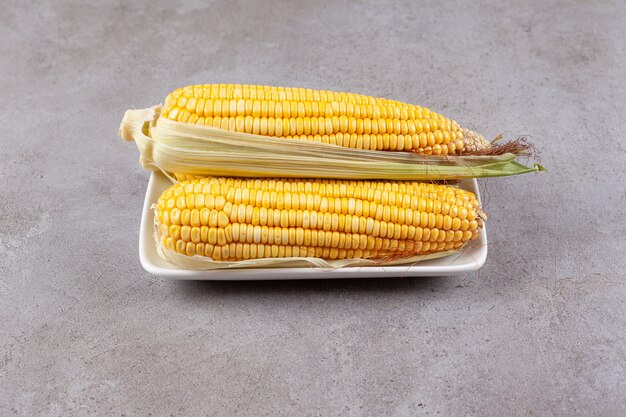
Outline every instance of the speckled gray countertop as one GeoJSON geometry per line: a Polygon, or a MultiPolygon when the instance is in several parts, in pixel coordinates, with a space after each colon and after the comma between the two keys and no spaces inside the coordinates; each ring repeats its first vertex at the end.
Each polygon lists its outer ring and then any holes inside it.
{"type": "Polygon", "coordinates": [[[2,102],[0,129],[0,415],[47,416],[89,415],[394,416],[423,415],[626,416],[626,93],[626,3],[619,1],[455,1],[436,3],[363,1],[171,2],[4,2],[0,10],[0,87],[2,102]],[[439,278],[237,283],[172,282],[145,274],[139,264],[137,244],[141,208],[149,174],[139,167],[137,148],[115,136],[125,109],[156,104],[174,87],[202,82],[261,83],[359,92],[424,104],[490,136],[532,135],[549,173],[481,181],[489,217],[489,258],[479,273],[439,278]]]}

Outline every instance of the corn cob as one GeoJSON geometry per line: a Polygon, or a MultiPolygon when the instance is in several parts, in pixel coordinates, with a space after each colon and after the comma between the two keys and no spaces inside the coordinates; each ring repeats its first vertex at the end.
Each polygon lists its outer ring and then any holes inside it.
{"type": "Polygon", "coordinates": [[[182,182],[167,189],[159,198],[155,211],[155,221],[159,241],[163,247],[185,255],[198,255],[208,257],[215,261],[234,261],[263,258],[313,257],[331,260],[338,259],[395,259],[461,248],[471,240],[477,237],[485,217],[474,194],[454,187],[419,182],[326,180],[218,178],[202,178],[182,182]]]}
{"type": "Polygon", "coordinates": [[[458,123],[432,111],[427,108],[396,101],[356,94],[331,92],[310,89],[228,84],[206,84],[179,88],[168,95],[161,110],[161,116],[174,121],[215,127],[226,130],[275,137],[319,142],[357,149],[395,151],[411,151],[419,154],[434,155],[458,155],[488,148],[490,143],[477,133],[461,127],[458,123]]]}

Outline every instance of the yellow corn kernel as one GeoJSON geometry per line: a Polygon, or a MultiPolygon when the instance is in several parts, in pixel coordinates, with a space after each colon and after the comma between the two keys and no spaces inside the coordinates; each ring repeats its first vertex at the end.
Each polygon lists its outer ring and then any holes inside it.
{"type": "Polygon", "coordinates": [[[405,181],[367,181],[222,178],[201,178],[183,181],[164,192],[158,201],[155,216],[160,234],[159,241],[167,248],[182,254],[207,256],[217,260],[239,260],[266,257],[315,256],[329,259],[407,257],[460,247],[477,237],[483,222],[477,199],[472,193],[449,186],[405,181]]]}

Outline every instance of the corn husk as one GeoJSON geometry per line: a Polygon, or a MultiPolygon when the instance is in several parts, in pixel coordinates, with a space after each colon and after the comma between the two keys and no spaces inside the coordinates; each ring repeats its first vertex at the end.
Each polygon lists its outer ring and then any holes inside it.
{"type": "Polygon", "coordinates": [[[468,156],[429,156],[406,152],[375,151],[354,149],[328,144],[271,137],[228,131],[212,127],[182,123],[160,118],[160,105],[144,109],[127,111],[120,126],[119,135],[126,140],[135,142],[141,153],[140,162],[145,169],[162,171],[168,175],[177,174],[212,176],[323,178],[405,180],[425,181],[504,176],[544,170],[540,165],[526,166],[519,163],[515,154],[468,156]]]}
{"type": "Polygon", "coordinates": [[[314,268],[324,270],[331,270],[348,267],[394,266],[405,265],[413,265],[428,260],[436,259],[452,255],[461,251],[448,251],[435,253],[386,262],[362,259],[326,260],[321,258],[307,257],[275,258],[266,258],[227,262],[219,261],[214,261],[210,258],[196,255],[192,256],[184,255],[164,247],[161,243],[157,243],[157,252],[161,257],[177,267],[188,270],[252,269],[253,268],[314,268]]]}

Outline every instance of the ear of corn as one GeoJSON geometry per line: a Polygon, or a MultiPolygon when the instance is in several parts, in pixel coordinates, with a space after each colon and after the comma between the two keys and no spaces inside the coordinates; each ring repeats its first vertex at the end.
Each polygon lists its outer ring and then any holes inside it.
{"type": "Polygon", "coordinates": [[[413,182],[325,180],[202,178],[176,184],[162,194],[155,209],[155,221],[158,243],[167,250],[188,256],[198,255],[214,262],[229,262],[268,258],[317,258],[327,260],[368,259],[382,262],[459,250],[471,240],[477,237],[485,217],[475,196],[470,192],[448,186],[413,182]]]}

